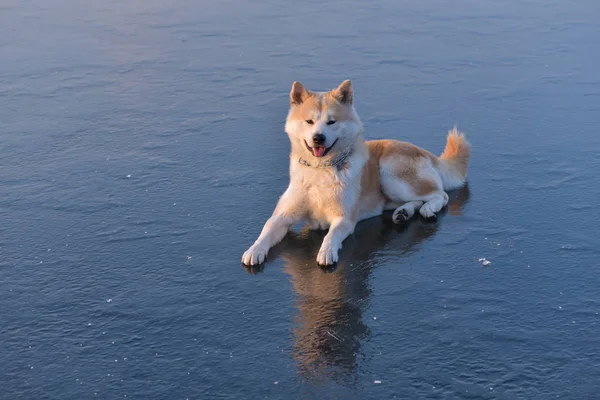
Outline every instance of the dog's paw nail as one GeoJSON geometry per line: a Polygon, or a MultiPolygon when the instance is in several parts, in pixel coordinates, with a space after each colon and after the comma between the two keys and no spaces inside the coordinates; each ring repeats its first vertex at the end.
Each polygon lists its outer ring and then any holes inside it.
{"type": "Polygon", "coordinates": [[[434,213],[422,213],[423,218],[424,218],[429,221],[435,221],[437,219],[437,215],[434,213]]]}
{"type": "Polygon", "coordinates": [[[251,247],[243,254],[242,259],[242,263],[249,266],[257,265],[261,264],[266,260],[267,250],[260,248],[251,247]]]}
{"type": "Polygon", "coordinates": [[[338,260],[338,256],[337,252],[330,250],[321,250],[318,255],[317,258],[317,264],[322,266],[326,266],[335,264],[338,260]]]}
{"type": "Polygon", "coordinates": [[[425,206],[423,206],[419,211],[420,215],[425,218],[428,219],[434,219],[436,218],[436,214],[432,210],[425,206]]]}

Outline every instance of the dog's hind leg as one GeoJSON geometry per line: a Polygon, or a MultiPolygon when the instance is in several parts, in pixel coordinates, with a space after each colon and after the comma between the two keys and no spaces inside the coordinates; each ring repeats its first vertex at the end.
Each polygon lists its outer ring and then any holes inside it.
{"type": "Polygon", "coordinates": [[[441,183],[432,176],[428,176],[420,178],[415,177],[411,177],[410,183],[398,177],[389,175],[382,178],[381,182],[383,191],[390,200],[396,203],[401,202],[407,202],[395,210],[393,216],[394,222],[399,224],[408,221],[415,213],[418,209],[421,215],[426,218],[431,218],[447,204],[448,200],[448,195],[442,190],[441,183]]]}
{"type": "Polygon", "coordinates": [[[424,205],[420,208],[419,212],[423,217],[427,218],[431,218],[445,206],[447,205],[449,198],[446,192],[442,190],[438,190],[425,197],[424,200],[426,201],[424,205]]]}

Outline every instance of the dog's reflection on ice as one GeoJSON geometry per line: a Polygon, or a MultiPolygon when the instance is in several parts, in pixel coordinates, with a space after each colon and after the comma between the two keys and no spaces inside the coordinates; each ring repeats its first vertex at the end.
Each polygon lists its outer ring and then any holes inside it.
{"type": "MultiPolygon", "coordinates": [[[[382,259],[398,258],[398,264],[405,255],[419,250],[422,242],[436,234],[440,221],[432,222],[416,219],[401,228],[392,222],[389,214],[379,218],[364,221],[358,224],[354,235],[346,240],[337,267],[326,269],[317,266],[314,260],[325,233],[303,230],[299,233],[290,232],[280,245],[273,249],[272,258],[282,258],[296,295],[296,306],[295,325],[293,329],[293,355],[302,377],[314,381],[331,379],[347,381],[353,377],[361,356],[360,345],[369,335],[369,328],[363,320],[363,312],[369,305],[371,290],[369,279],[372,271],[382,259]]],[[[453,215],[459,215],[469,198],[468,185],[451,194],[447,212],[453,215]]],[[[255,273],[260,270],[247,268],[249,272],[255,273]]]]}

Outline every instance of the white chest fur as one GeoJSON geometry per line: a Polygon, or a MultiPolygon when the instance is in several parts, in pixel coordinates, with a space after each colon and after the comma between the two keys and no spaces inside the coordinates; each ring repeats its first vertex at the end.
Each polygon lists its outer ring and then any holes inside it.
{"type": "Polygon", "coordinates": [[[365,164],[364,158],[357,155],[350,158],[345,168],[338,169],[334,167],[324,168],[316,168],[298,164],[291,164],[291,178],[295,191],[302,196],[307,218],[312,228],[326,229],[334,218],[342,216],[352,217],[355,213],[360,195],[362,170],[365,164]]]}

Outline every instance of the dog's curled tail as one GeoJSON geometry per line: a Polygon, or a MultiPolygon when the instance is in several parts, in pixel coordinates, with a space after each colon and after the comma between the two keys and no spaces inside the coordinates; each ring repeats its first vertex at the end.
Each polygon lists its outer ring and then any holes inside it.
{"type": "Polygon", "coordinates": [[[448,134],[446,147],[439,159],[438,169],[443,181],[444,189],[449,190],[463,186],[466,180],[469,157],[471,147],[464,134],[459,132],[455,126],[448,134]]]}

